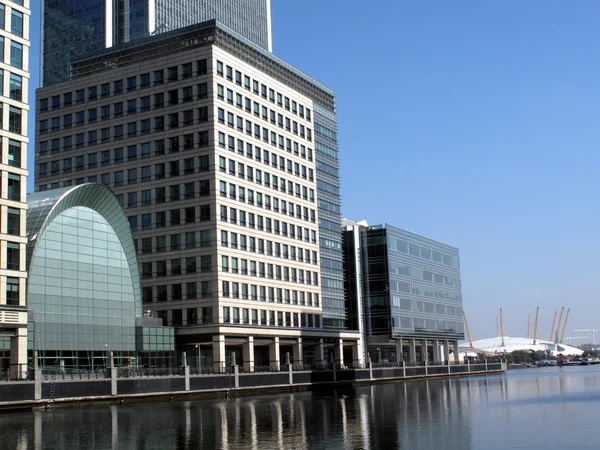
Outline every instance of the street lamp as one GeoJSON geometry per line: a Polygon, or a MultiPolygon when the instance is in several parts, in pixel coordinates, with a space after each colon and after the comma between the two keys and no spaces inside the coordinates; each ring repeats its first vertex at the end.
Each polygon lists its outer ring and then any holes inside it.
{"type": "Polygon", "coordinates": [[[201,372],[201,357],[200,348],[198,344],[196,345],[195,345],[197,352],[197,365],[198,373],[200,376],[201,372]]]}

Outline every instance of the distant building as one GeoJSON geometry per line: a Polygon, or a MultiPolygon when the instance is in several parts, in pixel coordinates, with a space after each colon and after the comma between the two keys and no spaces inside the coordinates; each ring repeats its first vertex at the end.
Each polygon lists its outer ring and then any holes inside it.
{"type": "Polygon", "coordinates": [[[27,295],[30,314],[30,350],[36,350],[42,367],[56,367],[60,369],[106,367],[109,353],[113,351],[117,365],[171,365],[174,353],[174,329],[161,326],[163,321],[143,317],[136,253],[128,222],[117,200],[107,187],[96,184],[86,184],[28,195],[27,229],[29,240],[27,251],[28,281],[27,295]]]}
{"type": "Polygon", "coordinates": [[[28,173],[27,168],[27,145],[29,141],[27,123],[29,107],[28,91],[29,75],[29,22],[30,16],[29,1],[0,2],[0,43],[2,47],[0,62],[0,92],[2,99],[0,106],[0,156],[0,262],[0,335],[10,338],[5,340],[1,354],[3,371],[10,367],[12,378],[23,377],[26,363],[27,321],[25,290],[26,283],[25,256],[26,237],[25,232],[25,215],[26,205],[25,196],[28,173]]]}
{"type": "Polygon", "coordinates": [[[71,2],[64,0],[42,0],[41,85],[46,86],[69,79],[71,62],[99,50],[133,42],[152,35],[174,30],[210,20],[216,20],[249,41],[271,52],[271,23],[270,0],[175,0],[170,2],[163,0],[141,0],[129,2],[118,2],[98,0],[71,2]]]}
{"type": "Polygon", "coordinates": [[[386,361],[436,361],[447,360],[451,351],[456,355],[457,341],[465,338],[464,334],[459,255],[458,249],[390,225],[369,226],[364,222],[358,223],[345,220],[341,223],[344,247],[345,289],[347,297],[349,327],[359,329],[367,355],[373,362],[386,361]]]}

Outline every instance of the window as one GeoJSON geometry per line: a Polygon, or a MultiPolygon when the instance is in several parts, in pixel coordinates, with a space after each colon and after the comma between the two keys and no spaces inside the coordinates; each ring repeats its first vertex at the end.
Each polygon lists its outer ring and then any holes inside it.
{"type": "Polygon", "coordinates": [[[22,201],[21,196],[21,179],[20,175],[13,174],[8,172],[8,186],[7,199],[14,201],[22,201]]]}
{"type": "Polygon", "coordinates": [[[136,76],[131,77],[127,78],[127,91],[135,91],[137,87],[137,81],[136,76]]]}
{"type": "Polygon", "coordinates": [[[22,109],[11,106],[9,108],[9,131],[14,133],[21,134],[22,129],[21,110],[22,109]]]}
{"type": "Polygon", "coordinates": [[[10,62],[11,66],[16,67],[14,68],[22,69],[23,64],[23,48],[22,44],[12,41],[11,40],[10,51],[10,62]]]}
{"type": "Polygon", "coordinates": [[[114,173],[114,185],[117,186],[122,186],[123,184],[123,171],[118,171],[114,173]]]}
{"type": "Polygon", "coordinates": [[[9,138],[8,155],[8,165],[15,167],[21,167],[21,142],[9,138]]]}
{"type": "Polygon", "coordinates": [[[137,182],[137,169],[129,169],[128,172],[128,184],[136,184],[137,182]]]}
{"type": "Polygon", "coordinates": [[[188,78],[192,76],[193,74],[192,64],[191,62],[182,65],[182,78],[188,78]]]}
{"type": "Polygon", "coordinates": [[[6,231],[8,235],[16,236],[20,236],[21,232],[20,227],[21,227],[20,220],[20,209],[8,207],[7,210],[7,231],[6,231]]]}
{"type": "Polygon", "coordinates": [[[191,249],[196,248],[196,239],[195,232],[186,232],[185,236],[186,248],[187,249],[191,249]]]}
{"type": "Polygon", "coordinates": [[[14,306],[19,305],[19,279],[17,278],[7,277],[6,282],[6,304],[14,306]]]}
{"type": "MultiPolygon", "coordinates": [[[[10,76],[10,82],[9,86],[10,94],[10,98],[15,100],[22,101],[22,77],[19,75],[11,73],[10,76]]],[[[59,99],[60,101],[60,96],[59,99]]]]}
{"type": "Polygon", "coordinates": [[[127,100],[127,113],[130,114],[135,114],[137,111],[137,99],[127,100]]]}
{"type": "Polygon", "coordinates": [[[117,80],[113,82],[113,87],[114,93],[115,95],[122,94],[123,90],[123,80],[117,80]]]}
{"type": "Polygon", "coordinates": [[[174,66],[167,69],[168,75],[168,81],[177,81],[178,77],[178,67],[176,66],[174,66]]]}
{"type": "MultiPolygon", "coordinates": [[[[137,192],[131,192],[129,193],[128,194],[128,206],[129,208],[133,208],[137,207],[137,192]]],[[[144,219],[143,222],[144,224],[144,219]]]]}
{"type": "Polygon", "coordinates": [[[207,98],[208,94],[207,83],[201,83],[199,84],[198,85],[198,99],[203,99],[207,98]]]}
{"type": "Polygon", "coordinates": [[[123,103],[121,102],[119,102],[114,104],[113,109],[114,117],[119,117],[123,115],[123,103]]]}
{"type": "Polygon", "coordinates": [[[161,70],[154,71],[153,75],[154,83],[155,85],[159,85],[164,83],[164,70],[161,69],[161,70]]]}

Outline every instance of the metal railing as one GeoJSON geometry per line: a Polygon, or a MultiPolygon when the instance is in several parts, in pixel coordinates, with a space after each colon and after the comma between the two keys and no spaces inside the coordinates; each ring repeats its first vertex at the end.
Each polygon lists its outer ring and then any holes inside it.
{"type": "MultiPolygon", "coordinates": [[[[345,371],[377,369],[404,369],[408,371],[407,375],[417,373],[426,373],[425,367],[429,369],[430,374],[441,373],[440,368],[448,368],[449,373],[472,372],[491,370],[498,370],[502,368],[502,360],[474,360],[467,362],[444,361],[440,362],[386,362],[366,364],[341,364],[337,363],[313,364],[291,364],[292,372],[320,372],[345,371]],[[451,369],[459,366],[465,369],[451,369]]],[[[43,381],[102,380],[111,378],[111,368],[92,369],[88,368],[79,369],[55,367],[45,367],[40,370],[43,381]]],[[[179,366],[177,367],[116,367],[116,378],[180,377],[186,376],[186,368],[179,366]]],[[[234,375],[235,367],[231,364],[218,369],[211,365],[202,367],[188,366],[189,376],[216,375],[234,375]]],[[[289,371],[290,366],[283,362],[279,367],[255,365],[251,367],[237,366],[238,374],[282,373],[289,371]]],[[[0,381],[31,381],[35,379],[35,371],[31,369],[26,369],[17,374],[9,370],[0,370],[0,381]]]]}

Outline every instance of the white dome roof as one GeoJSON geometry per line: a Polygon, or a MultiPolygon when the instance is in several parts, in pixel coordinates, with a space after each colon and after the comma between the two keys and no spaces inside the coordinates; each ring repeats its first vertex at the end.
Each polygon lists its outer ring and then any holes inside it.
{"type": "MultiPolygon", "coordinates": [[[[478,340],[472,342],[472,348],[488,353],[510,353],[517,350],[524,350],[549,352],[554,356],[558,356],[559,354],[581,356],[584,351],[575,347],[563,344],[556,344],[551,341],[537,339],[535,345],[532,338],[511,337],[505,336],[504,338],[500,337],[496,337],[478,340]],[[501,344],[504,339],[504,345],[501,344]]],[[[470,349],[471,345],[467,342],[458,346],[463,350],[470,349]]]]}

